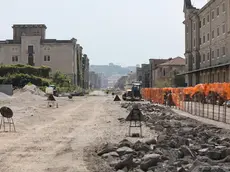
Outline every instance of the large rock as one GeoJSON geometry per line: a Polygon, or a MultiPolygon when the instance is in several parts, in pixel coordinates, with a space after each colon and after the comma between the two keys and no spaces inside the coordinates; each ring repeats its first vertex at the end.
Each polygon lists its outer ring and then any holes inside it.
{"type": "Polygon", "coordinates": [[[133,155],[127,155],[126,157],[115,165],[115,169],[118,170],[120,170],[126,167],[127,167],[127,169],[133,168],[132,167],[134,163],[133,162],[133,155]]]}
{"type": "Polygon", "coordinates": [[[142,170],[147,171],[150,167],[155,166],[156,166],[159,161],[160,163],[160,157],[162,157],[158,154],[149,154],[145,155],[142,159],[142,163],[141,161],[140,167],[142,170]]]}
{"type": "Polygon", "coordinates": [[[204,156],[207,155],[209,148],[204,148],[199,150],[198,151],[198,152],[200,156],[204,156]]]}
{"type": "Polygon", "coordinates": [[[146,141],[145,143],[149,145],[154,144],[158,143],[157,142],[155,138],[153,138],[151,139],[146,141]]]}
{"type": "Polygon", "coordinates": [[[134,150],[128,147],[124,146],[124,147],[119,148],[115,151],[121,156],[126,154],[130,154],[134,153],[134,150]]]}
{"type": "Polygon", "coordinates": [[[215,150],[217,151],[213,150],[210,150],[212,151],[208,151],[207,154],[210,159],[215,160],[220,160],[221,158],[221,151],[215,150]]]}
{"type": "Polygon", "coordinates": [[[142,151],[147,152],[151,150],[151,147],[145,143],[141,142],[142,141],[138,141],[133,145],[133,149],[136,151],[142,151]]]}
{"type": "Polygon", "coordinates": [[[110,153],[106,153],[102,155],[102,158],[107,158],[111,156],[112,157],[119,157],[118,153],[116,152],[108,152],[110,153]]]}
{"type": "Polygon", "coordinates": [[[121,143],[120,141],[118,145],[119,149],[121,147],[127,146],[125,147],[130,147],[130,149],[133,145],[131,142],[126,139],[122,140],[121,143]]]}
{"type": "Polygon", "coordinates": [[[100,156],[107,153],[112,152],[117,150],[117,145],[116,144],[108,143],[99,151],[98,155],[100,156]]]}

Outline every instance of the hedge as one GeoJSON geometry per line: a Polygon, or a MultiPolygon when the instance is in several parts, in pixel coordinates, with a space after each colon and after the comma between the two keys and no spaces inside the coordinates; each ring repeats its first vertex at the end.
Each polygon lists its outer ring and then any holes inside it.
{"type": "Polygon", "coordinates": [[[14,74],[12,75],[8,75],[4,77],[0,77],[0,84],[11,84],[15,87],[21,88],[25,86],[26,84],[30,83],[40,87],[49,86],[49,85],[51,82],[50,80],[39,77],[33,75],[23,74],[14,74]]]}
{"type": "Polygon", "coordinates": [[[33,75],[39,77],[48,78],[49,76],[50,71],[51,73],[51,68],[45,66],[37,67],[26,65],[19,64],[15,65],[0,65],[0,76],[3,77],[7,75],[15,74],[17,73],[28,74],[33,75]]]}

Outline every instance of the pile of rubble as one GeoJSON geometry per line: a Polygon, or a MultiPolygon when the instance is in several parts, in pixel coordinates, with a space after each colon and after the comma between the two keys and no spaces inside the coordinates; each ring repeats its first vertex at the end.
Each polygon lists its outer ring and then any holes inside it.
{"type": "MultiPolygon", "coordinates": [[[[105,159],[108,163],[115,171],[124,172],[141,172],[145,171],[150,172],[226,172],[230,170],[230,138],[228,138],[230,131],[215,127],[211,125],[206,125],[197,121],[173,114],[173,113],[161,106],[150,104],[138,104],[144,114],[146,119],[146,124],[158,134],[158,138],[153,138],[145,142],[139,141],[133,143],[125,139],[116,144],[108,143],[101,148],[98,152],[98,155],[105,159]]],[[[131,104],[124,103],[122,107],[130,109],[131,104]]]]}

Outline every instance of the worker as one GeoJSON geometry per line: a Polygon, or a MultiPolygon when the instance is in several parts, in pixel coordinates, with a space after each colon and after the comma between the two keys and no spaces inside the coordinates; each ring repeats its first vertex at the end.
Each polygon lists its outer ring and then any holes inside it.
{"type": "Polygon", "coordinates": [[[166,107],[167,103],[167,92],[164,92],[164,104],[166,107]]]}
{"type": "Polygon", "coordinates": [[[172,105],[172,94],[171,90],[170,90],[167,97],[167,105],[171,107],[172,105]]]}

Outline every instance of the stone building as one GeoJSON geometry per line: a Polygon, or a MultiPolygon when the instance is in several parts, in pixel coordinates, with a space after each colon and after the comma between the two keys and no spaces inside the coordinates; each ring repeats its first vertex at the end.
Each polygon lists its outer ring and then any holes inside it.
{"type": "Polygon", "coordinates": [[[94,72],[95,71],[90,71],[89,74],[89,87],[92,89],[97,89],[101,88],[101,79],[100,75],[94,72]]]}
{"type": "Polygon", "coordinates": [[[85,53],[83,56],[83,60],[82,58],[83,62],[83,88],[88,89],[89,87],[89,59],[87,55],[85,53]]]}
{"type": "Polygon", "coordinates": [[[168,59],[149,59],[150,69],[150,87],[155,87],[155,86],[157,79],[155,73],[155,71],[158,65],[160,64],[168,61],[168,59]]]}
{"type": "MultiPolygon", "coordinates": [[[[154,67],[153,72],[152,71],[154,78],[153,87],[157,87],[161,86],[166,87],[172,87],[178,84],[176,82],[175,84],[175,79],[176,75],[181,73],[184,72],[185,68],[185,59],[180,57],[175,57],[177,58],[172,58],[167,60],[166,62],[162,63],[160,63],[154,67]]],[[[179,83],[182,85],[184,85],[184,80],[183,83],[179,83]]]]}
{"type": "Polygon", "coordinates": [[[56,72],[58,70],[66,74],[71,77],[73,83],[76,85],[83,86],[82,67],[82,47],[78,44],[76,39],[74,38],[67,40],[46,39],[46,31],[47,27],[43,24],[21,24],[19,25],[13,25],[13,39],[3,40],[5,41],[0,41],[0,64],[26,64],[34,66],[49,66],[52,70],[52,72],[56,72]]]}
{"type": "Polygon", "coordinates": [[[149,88],[150,86],[150,65],[148,64],[142,64],[141,67],[137,67],[136,70],[136,79],[137,81],[141,81],[142,83],[142,87],[145,88],[149,88]]]}
{"type": "Polygon", "coordinates": [[[188,86],[192,86],[201,83],[224,82],[229,82],[230,80],[229,70],[230,60],[229,56],[230,54],[230,39],[229,35],[230,31],[230,0],[210,0],[200,9],[198,9],[192,5],[191,0],[184,0],[184,8],[183,10],[185,18],[184,22],[185,28],[185,50],[186,72],[184,73],[186,76],[186,82],[188,86]]]}

